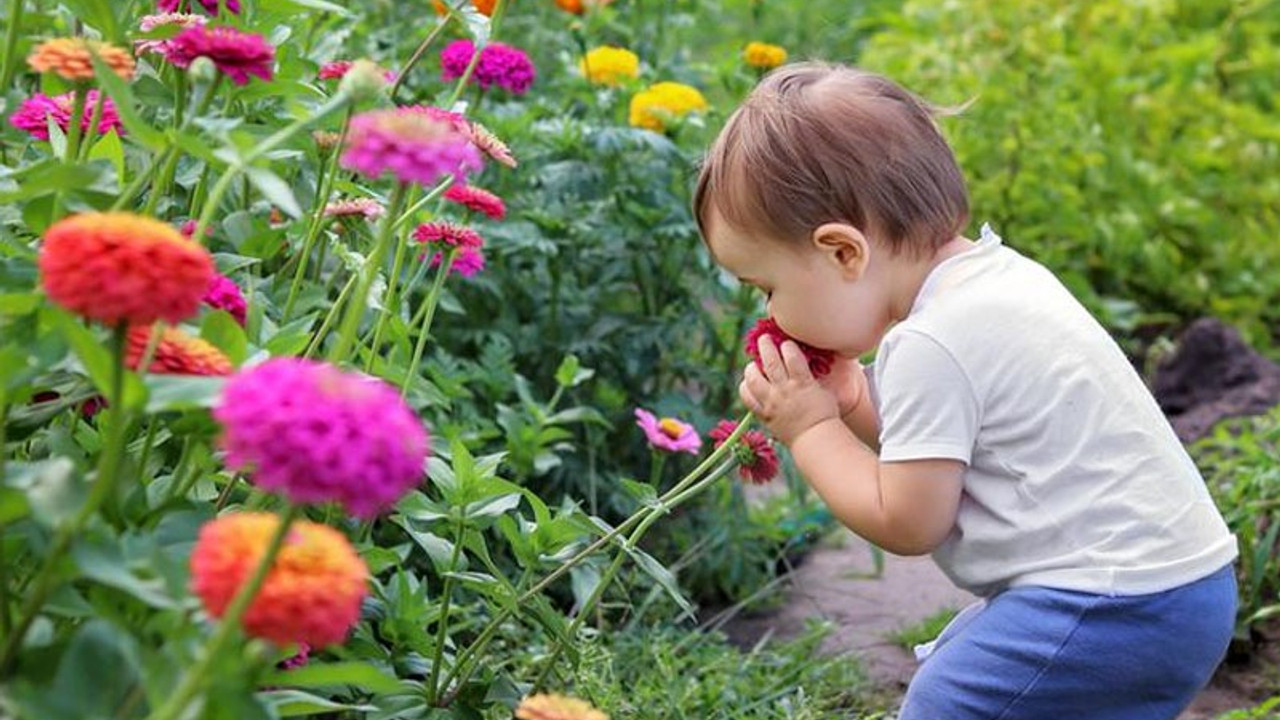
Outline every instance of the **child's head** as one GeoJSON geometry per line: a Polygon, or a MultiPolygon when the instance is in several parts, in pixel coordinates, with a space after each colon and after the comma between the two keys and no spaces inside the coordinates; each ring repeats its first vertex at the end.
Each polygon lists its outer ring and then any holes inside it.
{"type": "MultiPolygon", "coordinates": [[[[958,236],[968,221],[968,199],[964,181],[952,152],[933,121],[934,109],[887,78],[848,67],[816,63],[787,65],[767,75],[729,119],[709,151],[698,180],[693,210],[716,261],[771,294],[771,312],[787,332],[816,346],[834,349],[835,329],[817,328],[804,338],[799,306],[789,322],[778,306],[777,285],[785,279],[811,283],[810,266],[824,254],[841,266],[837,278],[855,280],[859,291],[845,296],[842,315],[849,315],[849,301],[869,315],[861,328],[843,328],[860,336],[859,352],[870,348],[891,320],[885,300],[892,280],[876,272],[898,260],[925,261],[958,236]],[[781,276],[783,270],[802,271],[799,277],[781,276]],[[800,265],[778,269],[794,259],[800,265]]],[[[803,297],[813,315],[814,296],[803,297]]]]}
{"type": "Polygon", "coordinates": [[[895,251],[926,252],[954,238],[968,222],[968,197],[964,180],[952,151],[934,123],[935,109],[887,78],[850,67],[818,63],[801,63],[784,66],[767,75],[730,117],[709,151],[698,179],[694,209],[704,233],[708,216],[713,209],[728,223],[745,232],[784,241],[802,241],[824,222],[847,222],[895,251]]]}

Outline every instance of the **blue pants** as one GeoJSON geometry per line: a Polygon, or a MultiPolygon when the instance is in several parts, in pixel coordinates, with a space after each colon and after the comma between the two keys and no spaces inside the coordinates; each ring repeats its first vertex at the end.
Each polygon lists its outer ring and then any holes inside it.
{"type": "Polygon", "coordinates": [[[1205,685],[1224,656],[1232,634],[1237,601],[1234,571],[1230,565],[1205,578],[1165,592],[1132,596],[1107,596],[1038,587],[1016,587],[995,595],[966,625],[945,630],[910,684],[898,720],[1173,720],[1205,685]]]}

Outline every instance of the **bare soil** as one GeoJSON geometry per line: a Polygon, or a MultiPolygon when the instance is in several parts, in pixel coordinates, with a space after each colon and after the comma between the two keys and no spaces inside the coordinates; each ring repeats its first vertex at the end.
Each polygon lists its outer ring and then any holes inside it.
{"type": "MultiPolygon", "coordinates": [[[[821,650],[834,654],[850,653],[861,661],[871,679],[889,694],[899,698],[917,667],[912,654],[889,639],[895,632],[916,624],[946,608],[961,609],[975,598],[953,586],[928,557],[912,558],[885,555],[883,573],[876,575],[871,547],[855,535],[841,529],[813,551],[791,575],[783,604],[774,612],[734,618],[722,628],[734,643],[749,648],[765,636],[781,639],[797,635],[809,620],[825,620],[835,627],[821,650]]],[[[1210,720],[1227,711],[1253,707],[1280,690],[1280,625],[1265,634],[1263,647],[1255,648],[1246,662],[1225,662],[1211,684],[1177,720],[1210,720]]]]}

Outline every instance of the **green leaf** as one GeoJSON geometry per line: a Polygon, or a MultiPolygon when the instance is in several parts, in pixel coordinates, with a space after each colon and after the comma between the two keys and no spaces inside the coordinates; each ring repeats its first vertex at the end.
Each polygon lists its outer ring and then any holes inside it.
{"type": "Polygon", "coordinates": [[[498,516],[518,506],[523,497],[522,493],[517,492],[498,496],[487,498],[470,503],[464,507],[463,514],[467,519],[498,516]]]}
{"type": "Polygon", "coordinates": [[[569,353],[562,361],[555,374],[555,379],[558,385],[565,388],[577,386],[594,375],[595,371],[587,368],[581,368],[578,356],[569,353]]]}
{"type": "Polygon", "coordinates": [[[118,42],[123,39],[113,6],[118,4],[105,0],[64,0],[65,4],[73,11],[73,16],[101,32],[105,40],[112,42],[118,42]]]}
{"type": "Polygon", "coordinates": [[[351,16],[351,12],[342,6],[323,0],[272,0],[271,9],[286,13],[302,13],[307,14],[307,10],[316,10],[324,12],[330,12],[345,17],[351,16]]]}
{"type": "MultiPolygon", "coordinates": [[[[70,345],[99,392],[109,397],[113,370],[113,360],[111,354],[93,334],[69,314],[63,311],[50,308],[50,312],[58,329],[70,345]]],[[[126,371],[124,381],[124,403],[127,408],[135,408],[143,405],[146,397],[146,390],[136,373],[126,371]]]]}
{"type": "Polygon", "coordinates": [[[226,311],[219,310],[207,314],[201,324],[200,337],[209,342],[224,352],[236,367],[242,365],[248,356],[248,342],[243,329],[235,319],[226,311]]]}
{"type": "Polygon", "coordinates": [[[3,479],[6,486],[25,492],[26,499],[36,520],[49,527],[57,527],[77,513],[85,500],[85,491],[73,462],[64,456],[31,463],[10,462],[6,466],[6,473],[3,479]]]}
{"type": "Polygon", "coordinates": [[[665,567],[649,554],[637,548],[627,547],[626,551],[642,570],[659,584],[684,612],[684,616],[693,617],[694,609],[692,605],[684,596],[674,575],[665,567]]]}
{"type": "Polygon", "coordinates": [[[214,407],[227,380],[225,377],[216,377],[148,374],[143,381],[148,391],[148,398],[145,409],[146,414],[214,407]]]}
{"type": "Polygon", "coordinates": [[[351,661],[324,664],[320,663],[312,663],[296,669],[277,671],[266,676],[261,682],[266,686],[287,686],[301,688],[319,688],[340,685],[350,685],[378,694],[393,694],[401,689],[400,681],[366,662],[351,661]]]}
{"type": "Polygon", "coordinates": [[[128,84],[98,57],[94,55],[92,60],[99,85],[113,100],[119,116],[129,135],[149,149],[158,153],[168,144],[162,133],[148,124],[137,111],[138,105],[128,84]]]}
{"type": "Polygon", "coordinates": [[[152,607],[162,609],[173,609],[179,607],[181,603],[169,595],[162,578],[141,578],[131,571],[119,546],[115,544],[110,545],[93,540],[82,540],[73,546],[72,555],[83,576],[122,591],[152,607]]]}
{"type": "Polygon", "coordinates": [[[294,218],[302,217],[303,212],[291,189],[285,181],[273,172],[264,168],[246,167],[244,171],[250,181],[264,196],[273,205],[294,218]]]}
{"type": "Polygon", "coordinates": [[[103,165],[65,165],[58,161],[50,159],[29,166],[3,178],[17,183],[17,189],[0,193],[0,205],[19,202],[42,196],[51,195],[59,191],[74,190],[91,186],[99,180],[104,170],[103,165]]]}
{"type": "Polygon", "coordinates": [[[141,680],[139,653],[136,640],[104,619],[93,618],[79,627],[62,657],[51,684],[38,690],[19,683],[18,703],[26,710],[18,715],[25,717],[38,717],[44,720],[80,720],[111,717],[104,709],[122,707],[141,680]]]}
{"type": "Polygon", "coordinates": [[[88,153],[88,160],[103,159],[108,160],[116,170],[117,180],[125,178],[126,169],[123,145],[116,131],[114,129],[99,137],[88,153]]]}
{"type": "Polygon", "coordinates": [[[658,497],[656,489],[650,484],[645,482],[641,482],[626,478],[621,478],[620,481],[622,487],[628,495],[644,506],[655,506],[658,497]]]}
{"type": "Polygon", "coordinates": [[[361,712],[371,712],[379,710],[376,706],[347,704],[338,702],[297,690],[274,690],[259,693],[258,697],[272,707],[280,717],[297,717],[346,710],[361,712]]]}

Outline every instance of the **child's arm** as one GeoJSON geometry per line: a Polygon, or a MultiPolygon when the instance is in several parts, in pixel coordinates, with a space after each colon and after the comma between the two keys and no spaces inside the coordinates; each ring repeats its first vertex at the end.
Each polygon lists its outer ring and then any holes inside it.
{"type": "Polygon", "coordinates": [[[744,401],[783,443],[789,447],[803,475],[836,516],[847,528],[895,554],[914,555],[930,552],[948,537],[954,524],[962,488],[963,462],[944,459],[881,463],[875,453],[860,444],[840,414],[837,398],[813,379],[803,355],[795,343],[784,342],[781,352],[765,337],[759,345],[764,372],[754,365],[748,366],[740,391],[744,401]]]}
{"type": "Polygon", "coordinates": [[[826,376],[818,380],[819,384],[829,389],[836,396],[841,419],[845,426],[872,451],[879,452],[880,419],[874,405],[869,398],[868,381],[865,368],[856,360],[839,358],[832,366],[831,372],[826,376]]]}

